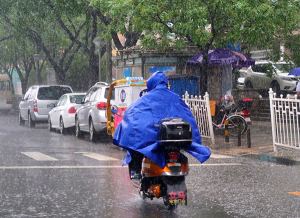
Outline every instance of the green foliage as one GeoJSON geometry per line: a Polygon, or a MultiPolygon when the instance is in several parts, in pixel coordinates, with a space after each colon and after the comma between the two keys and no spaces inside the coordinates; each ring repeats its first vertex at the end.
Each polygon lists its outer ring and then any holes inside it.
{"type": "Polygon", "coordinates": [[[299,2],[295,0],[276,1],[272,0],[260,1],[262,0],[212,0],[208,1],[200,0],[189,0],[185,1],[179,0],[112,0],[108,1],[100,0],[90,0],[91,5],[97,8],[103,7],[109,9],[107,12],[113,21],[110,25],[121,32],[124,32],[124,26],[128,25],[137,32],[142,33],[143,31],[144,35],[141,39],[143,46],[149,48],[153,47],[161,49],[170,47],[171,46],[180,48],[190,45],[198,46],[200,50],[215,47],[223,47],[232,42],[239,42],[258,47],[266,47],[276,37],[284,35],[290,35],[292,31],[298,28],[299,18],[299,2]],[[169,38],[171,33],[174,38],[169,38]]]}
{"type": "Polygon", "coordinates": [[[266,72],[266,76],[271,78],[274,74],[275,73],[275,69],[273,67],[271,63],[266,64],[262,65],[263,70],[261,71],[266,72]]]}
{"type": "MultiPolygon", "coordinates": [[[[12,62],[12,58],[17,58],[19,66],[24,66],[20,56],[30,57],[37,52],[44,58],[51,56],[56,63],[66,71],[66,81],[76,81],[72,78],[73,74],[87,77],[95,65],[91,63],[96,60],[92,46],[92,38],[98,35],[110,40],[112,32],[120,32],[124,34],[135,33],[139,36],[144,48],[167,50],[171,47],[180,49],[189,46],[197,46],[201,52],[205,52],[214,47],[225,47],[229,43],[239,42],[243,45],[254,46],[258,48],[272,48],[274,39],[285,42],[294,54],[293,59],[296,64],[300,65],[299,50],[299,38],[293,36],[293,30],[298,29],[299,19],[299,0],[274,0],[211,0],[207,1],[201,0],[79,0],[72,1],[65,0],[0,0],[0,39],[11,35],[13,38],[0,42],[0,49],[9,48],[0,52],[0,59],[6,63],[12,62]],[[36,41],[28,37],[30,30],[34,30],[40,34],[41,40],[49,52],[49,55],[43,52],[36,41]],[[95,11],[100,12],[104,18],[101,23],[99,18],[96,25],[97,31],[92,33],[93,25],[90,5],[95,11]],[[69,69],[65,70],[67,63],[59,61],[66,57],[65,61],[75,53],[75,58],[69,69]],[[78,44],[70,49],[68,54],[64,52],[73,43],[70,35],[75,36],[78,44]],[[59,21],[63,22],[68,30],[68,34],[62,27],[59,21]],[[85,51],[77,51],[76,46],[80,45],[85,51]],[[78,28],[83,24],[83,29],[79,33],[78,28]],[[103,22],[106,18],[107,23],[103,22]],[[289,40],[293,42],[289,44],[289,40]]],[[[43,67],[51,65],[48,63],[43,67]]]]}
{"type": "Polygon", "coordinates": [[[289,48],[292,54],[291,59],[297,68],[298,67],[300,66],[300,35],[292,35],[294,36],[290,36],[285,42],[285,45],[288,50],[289,48]]]}
{"type": "MultiPolygon", "coordinates": [[[[74,43],[70,37],[71,34],[80,42],[81,42],[87,47],[92,46],[92,41],[90,32],[92,28],[91,15],[88,11],[88,3],[84,1],[51,0],[47,1],[39,0],[24,0],[20,1],[10,0],[0,0],[1,5],[0,12],[0,21],[2,25],[0,30],[0,38],[6,37],[13,34],[13,38],[0,42],[3,47],[9,47],[10,54],[7,53],[1,57],[1,61],[8,61],[12,64],[11,58],[16,57],[20,67],[24,68],[22,61],[21,56],[31,57],[38,52],[43,59],[52,60],[44,65],[44,67],[54,67],[60,81],[64,82],[65,75],[69,67],[69,62],[72,62],[72,55],[79,56],[78,59],[84,59],[88,63],[86,68],[90,70],[88,54],[77,51],[78,44],[74,43]],[[78,32],[79,26],[83,26],[82,31],[78,32]],[[69,33],[60,25],[64,24],[69,33]],[[38,34],[34,35],[29,31],[34,31],[38,34]],[[46,48],[42,50],[42,44],[46,48]],[[53,66],[55,63],[57,67],[53,66]]],[[[35,71],[29,77],[29,83],[34,81],[35,71]]],[[[46,70],[44,68],[41,73],[45,84],[45,74],[46,70]]],[[[82,77],[89,78],[87,69],[87,75],[82,75],[82,77]]],[[[71,63],[71,69],[73,63],[71,63]]]]}
{"type": "Polygon", "coordinates": [[[72,64],[69,69],[66,75],[66,84],[68,84],[72,87],[74,91],[79,92],[86,92],[89,88],[89,78],[87,75],[89,74],[89,70],[88,57],[80,52],[80,55],[76,56],[72,62],[72,64]]]}

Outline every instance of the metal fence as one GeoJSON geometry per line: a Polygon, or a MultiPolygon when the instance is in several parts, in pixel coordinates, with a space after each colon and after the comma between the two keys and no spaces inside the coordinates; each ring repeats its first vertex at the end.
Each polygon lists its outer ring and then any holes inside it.
{"type": "Polygon", "coordinates": [[[287,99],[282,97],[278,98],[275,97],[276,93],[273,92],[271,88],[270,88],[269,92],[270,106],[272,129],[273,144],[274,152],[277,152],[277,146],[282,146],[296,149],[300,149],[300,100],[296,99],[296,95],[287,95],[287,99]]]}
{"type": "Polygon", "coordinates": [[[215,144],[215,140],[214,136],[212,120],[210,107],[209,96],[207,92],[206,92],[204,97],[203,95],[203,98],[197,96],[193,97],[193,95],[190,96],[186,90],[185,95],[182,95],[182,97],[185,102],[189,107],[194,116],[200,132],[201,136],[201,137],[210,138],[212,142],[212,144],[215,144]]]}

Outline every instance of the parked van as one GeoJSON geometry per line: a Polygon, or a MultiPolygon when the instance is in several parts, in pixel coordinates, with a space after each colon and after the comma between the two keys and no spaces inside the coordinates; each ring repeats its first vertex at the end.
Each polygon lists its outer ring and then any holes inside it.
{"type": "Polygon", "coordinates": [[[48,123],[48,114],[52,108],[51,109],[51,104],[56,104],[61,96],[67,93],[72,93],[73,91],[70,86],[62,85],[57,85],[53,86],[49,85],[34,85],[36,86],[31,86],[25,94],[24,99],[20,102],[19,107],[19,117],[18,121],[19,125],[24,125],[25,121],[28,120],[28,126],[31,128],[35,127],[35,123],[48,123]]]}
{"type": "Polygon", "coordinates": [[[3,113],[8,113],[12,107],[12,86],[11,81],[8,75],[0,74],[0,111],[3,113]]]}

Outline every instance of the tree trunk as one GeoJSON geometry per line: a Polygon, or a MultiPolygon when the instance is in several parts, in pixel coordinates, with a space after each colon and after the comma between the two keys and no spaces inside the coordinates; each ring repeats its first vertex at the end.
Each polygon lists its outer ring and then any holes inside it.
{"type": "Polygon", "coordinates": [[[91,55],[89,60],[90,68],[91,66],[91,71],[89,75],[89,87],[93,86],[95,83],[99,81],[99,56],[97,55],[91,55]]]}

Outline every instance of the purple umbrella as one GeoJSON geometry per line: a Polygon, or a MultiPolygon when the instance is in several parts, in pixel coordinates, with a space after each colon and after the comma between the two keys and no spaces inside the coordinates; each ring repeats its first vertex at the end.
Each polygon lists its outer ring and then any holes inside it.
{"type": "Polygon", "coordinates": [[[300,67],[298,68],[296,68],[292,69],[288,75],[293,75],[300,76],[300,67]]]}
{"type": "MultiPolygon", "coordinates": [[[[228,65],[232,64],[232,68],[237,68],[248,67],[252,65],[255,65],[255,60],[254,60],[248,56],[240,52],[228,49],[221,49],[217,48],[215,49],[209,50],[208,55],[208,64],[211,65],[228,65]]],[[[195,56],[188,61],[187,63],[188,65],[197,64],[202,64],[203,60],[203,56],[201,52],[195,56]]]]}

